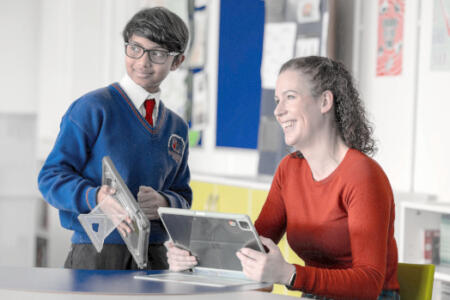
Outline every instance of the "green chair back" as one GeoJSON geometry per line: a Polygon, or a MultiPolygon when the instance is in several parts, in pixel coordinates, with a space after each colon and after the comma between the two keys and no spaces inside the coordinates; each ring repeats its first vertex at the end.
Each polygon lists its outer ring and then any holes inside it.
{"type": "Polygon", "coordinates": [[[398,263],[398,279],[400,286],[400,295],[402,300],[431,300],[432,296],[434,277],[435,266],[432,264],[418,264],[398,263]]]}

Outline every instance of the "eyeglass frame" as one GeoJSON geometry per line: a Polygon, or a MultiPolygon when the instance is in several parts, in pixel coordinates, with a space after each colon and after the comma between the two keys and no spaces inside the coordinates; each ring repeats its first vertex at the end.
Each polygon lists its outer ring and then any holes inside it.
{"type": "Polygon", "coordinates": [[[134,59],[138,59],[142,58],[145,54],[146,53],[148,53],[148,57],[151,62],[157,64],[165,64],[167,61],[168,57],[167,57],[165,61],[161,63],[155,62],[152,59],[150,53],[155,51],[164,52],[169,56],[175,56],[180,54],[179,52],[163,50],[159,49],[147,49],[139,45],[138,44],[125,42],[125,52],[126,56],[131,58],[134,59]],[[137,57],[133,57],[128,55],[126,50],[128,45],[133,46],[137,46],[137,47],[142,49],[143,51],[141,56],[137,57]]]}

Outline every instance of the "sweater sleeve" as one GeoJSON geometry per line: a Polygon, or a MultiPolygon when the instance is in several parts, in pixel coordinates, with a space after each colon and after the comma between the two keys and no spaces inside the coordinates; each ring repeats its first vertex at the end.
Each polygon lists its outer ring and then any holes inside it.
{"type": "Polygon", "coordinates": [[[183,154],[181,159],[180,166],[172,183],[169,188],[161,191],[159,191],[168,201],[170,207],[181,208],[185,208],[190,209],[192,202],[192,191],[189,184],[190,180],[190,172],[188,164],[189,149],[187,141],[185,148],[184,146],[183,154]]]}
{"type": "Polygon", "coordinates": [[[255,222],[255,228],[259,235],[269,238],[277,244],[280,241],[284,234],[286,229],[286,215],[285,206],[283,201],[281,192],[282,188],[282,172],[281,167],[278,167],[273,179],[267,198],[259,215],[259,216],[255,222]]]}
{"type": "Polygon", "coordinates": [[[393,218],[393,197],[391,188],[387,178],[379,166],[366,172],[360,172],[351,186],[344,190],[344,203],[348,212],[348,227],[351,245],[352,261],[352,267],[343,269],[330,269],[296,265],[297,273],[294,288],[318,295],[326,295],[335,299],[376,299],[382,290],[385,279],[387,260],[387,251],[388,240],[393,218]]]}
{"type": "MultiPolygon", "coordinates": [[[[60,130],[53,149],[44,163],[38,177],[38,187],[46,201],[53,206],[60,210],[78,213],[87,213],[95,207],[96,203],[96,195],[99,187],[93,181],[83,177],[81,173],[88,159],[89,150],[94,141],[94,137],[89,135],[71,115],[76,104],[74,102],[61,120],[60,130]]],[[[95,118],[90,118],[89,122],[96,123],[95,118]]],[[[95,130],[97,126],[94,125],[92,129],[95,130]]]]}

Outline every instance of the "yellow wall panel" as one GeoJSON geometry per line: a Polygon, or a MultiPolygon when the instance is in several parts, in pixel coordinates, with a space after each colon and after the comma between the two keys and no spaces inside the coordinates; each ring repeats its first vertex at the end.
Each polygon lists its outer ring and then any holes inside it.
{"type": "Polygon", "coordinates": [[[249,188],[238,187],[226,185],[217,185],[219,198],[218,203],[218,210],[221,212],[250,214],[249,207],[249,188]]]}
{"type": "MultiPolygon", "coordinates": [[[[268,191],[242,187],[197,181],[191,181],[191,187],[194,195],[192,209],[234,213],[243,213],[248,214],[253,222],[257,219],[267,197],[268,191]]],[[[280,241],[278,245],[282,254],[286,261],[297,264],[304,265],[304,262],[290,249],[285,236],[280,241]]],[[[300,297],[302,292],[290,291],[283,285],[274,284],[272,293],[279,294],[288,295],[300,297]]]]}
{"type": "Polygon", "coordinates": [[[264,204],[267,197],[268,191],[264,190],[259,190],[253,189],[251,190],[250,191],[250,213],[249,215],[252,221],[255,222],[264,204]]]}
{"type": "Polygon", "coordinates": [[[211,183],[208,183],[196,181],[190,181],[190,185],[193,192],[193,197],[192,210],[198,210],[215,211],[214,203],[218,196],[216,191],[215,193],[215,185],[211,183]]]}

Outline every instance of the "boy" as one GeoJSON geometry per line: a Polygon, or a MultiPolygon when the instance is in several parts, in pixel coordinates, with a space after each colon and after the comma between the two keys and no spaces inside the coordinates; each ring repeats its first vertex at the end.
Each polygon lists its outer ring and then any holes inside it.
{"type": "Polygon", "coordinates": [[[126,76],[121,81],[88,93],[74,102],[62,118],[59,135],[52,150],[44,164],[38,178],[39,189],[48,203],[59,209],[61,226],[73,231],[72,246],[65,263],[65,268],[86,269],[137,269],[137,266],[117,230],[106,237],[102,251],[98,254],[77,218],[80,213],[87,213],[113,193],[105,186],[101,186],[102,168],[102,157],[109,155],[131,192],[137,199],[141,208],[151,222],[148,257],[148,269],[168,269],[166,251],[163,242],[168,238],[157,213],[158,206],[190,208],[192,200],[192,192],[189,186],[190,174],[188,166],[188,129],[186,123],[160,101],[160,85],[170,71],[176,70],[184,60],[184,53],[188,40],[188,30],[186,24],[177,15],[162,7],[142,9],[129,21],[124,30],[126,76]]]}

